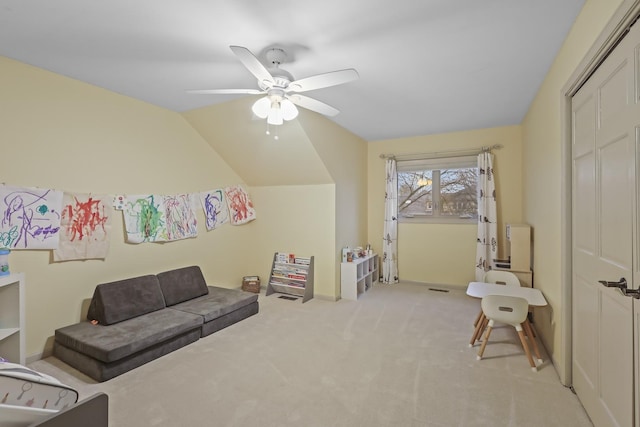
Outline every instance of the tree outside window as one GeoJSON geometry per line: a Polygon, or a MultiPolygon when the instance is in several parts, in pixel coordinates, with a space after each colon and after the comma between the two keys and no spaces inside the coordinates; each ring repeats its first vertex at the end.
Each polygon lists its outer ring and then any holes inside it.
{"type": "Polygon", "coordinates": [[[398,213],[400,222],[450,222],[477,222],[477,190],[478,170],[475,157],[469,158],[459,158],[433,159],[417,161],[398,162],[398,213]]]}

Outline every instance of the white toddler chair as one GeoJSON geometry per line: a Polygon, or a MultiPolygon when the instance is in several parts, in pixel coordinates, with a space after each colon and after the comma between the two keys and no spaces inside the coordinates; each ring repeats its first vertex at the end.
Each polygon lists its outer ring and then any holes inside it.
{"type": "Polygon", "coordinates": [[[526,340],[523,325],[527,321],[528,307],[529,305],[527,300],[523,298],[509,296],[495,295],[486,295],[482,300],[481,304],[484,315],[488,319],[488,323],[485,336],[477,356],[477,360],[481,360],[495,322],[499,322],[511,325],[515,328],[517,332],[532,370],[537,371],[536,365],[533,359],[526,340]]]}
{"type": "MultiPolygon", "coordinates": [[[[513,273],[508,271],[494,270],[488,270],[483,277],[483,282],[489,283],[502,284],[508,286],[522,286],[517,276],[513,273]]],[[[486,326],[487,321],[481,309],[473,324],[475,329],[468,347],[473,347],[476,341],[479,340],[486,326]]]]}

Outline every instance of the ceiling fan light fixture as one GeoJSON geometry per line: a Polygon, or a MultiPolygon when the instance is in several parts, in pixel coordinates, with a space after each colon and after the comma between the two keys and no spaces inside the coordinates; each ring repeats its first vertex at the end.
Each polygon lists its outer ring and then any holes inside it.
{"type": "Polygon", "coordinates": [[[295,105],[291,101],[287,99],[283,99],[280,104],[283,119],[288,121],[295,119],[298,115],[298,110],[295,105]]]}
{"type": "Polygon", "coordinates": [[[276,102],[271,105],[271,109],[269,111],[267,119],[267,123],[271,125],[282,125],[283,123],[283,118],[282,111],[279,105],[280,104],[276,102]]]}
{"type": "Polygon", "coordinates": [[[252,106],[252,110],[254,114],[258,117],[263,119],[268,117],[271,106],[271,101],[268,97],[264,97],[257,100],[252,106]]]}

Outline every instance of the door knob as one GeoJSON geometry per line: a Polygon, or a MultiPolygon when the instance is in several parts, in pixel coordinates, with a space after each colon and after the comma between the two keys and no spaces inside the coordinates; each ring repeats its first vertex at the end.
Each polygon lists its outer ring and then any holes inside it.
{"type": "Polygon", "coordinates": [[[624,277],[619,280],[620,281],[614,282],[602,280],[598,281],[604,286],[609,287],[613,287],[618,288],[623,295],[632,297],[640,300],[640,289],[631,289],[627,288],[627,282],[624,277]]]}
{"type": "Polygon", "coordinates": [[[602,280],[599,280],[599,284],[600,282],[603,286],[610,287],[616,287],[622,289],[626,289],[627,287],[627,282],[625,278],[624,277],[619,280],[620,281],[614,282],[602,280]]]}

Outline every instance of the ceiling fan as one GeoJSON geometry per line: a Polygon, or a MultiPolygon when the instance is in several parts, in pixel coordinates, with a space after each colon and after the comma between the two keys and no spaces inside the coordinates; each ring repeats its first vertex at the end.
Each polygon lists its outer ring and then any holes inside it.
{"type": "Polygon", "coordinates": [[[257,79],[259,89],[224,89],[192,90],[188,93],[205,94],[249,94],[254,95],[263,94],[267,95],[255,101],[252,107],[254,114],[262,119],[266,118],[269,125],[281,125],[284,120],[292,120],[299,114],[296,105],[328,116],[334,116],[338,114],[339,110],[323,102],[301,94],[300,93],[338,85],[356,80],[360,77],[355,69],[347,69],[330,72],[295,80],[291,74],[280,67],[287,55],[283,48],[271,48],[264,54],[269,64],[268,69],[245,47],[232,45],[230,47],[243,64],[257,79]]]}

